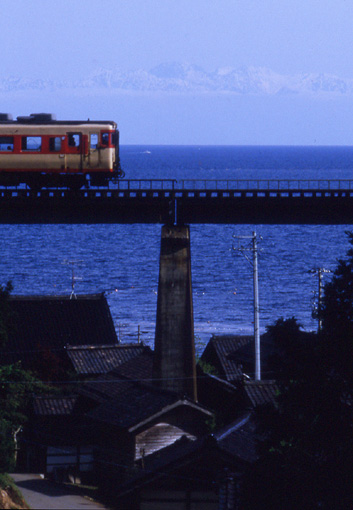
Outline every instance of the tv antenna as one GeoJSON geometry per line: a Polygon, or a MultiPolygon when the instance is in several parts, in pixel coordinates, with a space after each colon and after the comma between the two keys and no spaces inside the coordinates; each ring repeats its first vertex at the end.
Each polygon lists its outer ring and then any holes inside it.
{"type": "MultiPolygon", "coordinates": [[[[237,236],[233,235],[233,238],[239,239],[239,244],[237,251],[243,254],[253,268],[253,279],[254,301],[254,330],[255,352],[255,381],[261,381],[261,367],[260,344],[259,312],[259,302],[258,279],[258,257],[257,236],[256,232],[253,232],[252,236],[237,236]],[[240,244],[241,239],[250,240],[249,244],[245,246],[240,244]],[[252,251],[252,260],[247,253],[248,251],[252,251]]],[[[261,235],[258,239],[262,240],[261,235]]],[[[233,245],[234,250],[236,249],[233,245]]]]}
{"type": "Polygon", "coordinates": [[[83,260],[64,260],[63,264],[72,266],[71,267],[72,276],[71,279],[71,290],[70,299],[77,299],[77,297],[75,293],[75,285],[76,281],[81,280],[82,280],[82,278],[77,276],[75,272],[75,266],[81,265],[83,264],[83,260]]]}

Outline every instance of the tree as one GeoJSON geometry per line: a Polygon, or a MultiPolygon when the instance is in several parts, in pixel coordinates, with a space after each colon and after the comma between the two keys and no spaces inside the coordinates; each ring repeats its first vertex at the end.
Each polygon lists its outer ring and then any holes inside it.
{"type": "MultiPolygon", "coordinates": [[[[0,366],[0,473],[11,471],[14,466],[15,460],[15,450],[16,436],[22,425],[26,422],[31,399],[34,392],[39,392],[48,391],[48,388],[44,385],[30,372],[22,369],[20,362],[13,365],[0,366]]],[[[8,299],[13,287],[10,281],[6,286],[0,286],[0,346],[5,345],[8,340],[8,333],[10,325],[11,311],[8,305],[8,299]]]]}
{"type": "Polygon", "coordinates": [[[285,320],[282,316],[272,325],[267,326],[267,337],[272,346],[272,354],[269,358],[268,363],[268,371],[273,374],[274,378],[283,384],[287,381],[304,378],[308,368],[307,366],[310,361],[310,354],[315,344],[315,336],[302,331],[302,327],[294,316],[285,320]]]}
{"type": "MultiPolygon", "coordinates": [[[[353,509],[353,315],[353,248],[349,248],[346,259],[339,261],[331,281],[325,286],[320,316],[322,320],[322,329],[315,341],[301,342],[295,323],[281,320],[268,330],[281,348],[276,360],[281,390],[277,400],[277,407],[259,409],[257,415],[259,430],[267,438],[259,443],[259,459],[245,477],[243,495],[244,509],[265,508],[269,510],[326,509],[353,509]],[[279,362],[283,363],[283,367],[278,367],[279,362]]],[[[347,233],[351,245],[353,245],[353,233],[347,233]]]]}
{"type": "Polygon", "coordinates": [[[11,312],[8,303],[8,299],[13,288],[12,284],[9,280],[6,285],[7,286],[0,285],[0,348],[5,345],[8,339],[8,330],[9,320],[11,316],[11,312]]]}
{"type": "MultiPolygon", "coordinates": [[[[331,281],[327,283],[324,289],[324,295],[321,308],[322,332],[322,347],[324,351],[326,361],[329,365],[331,371],[331,375],[339,378],[341,382],[347,385],[347,391],[351,391],[353,386],[353,373],[352,369],[353,359],[353,248],[349,248],[346,259],[340,259],[331,281]]],[[[349,239],[349,243],[353,246],[353,232],[345,232],[349,239]]]]}
{"type": "Polygon", "coordinates": [[[1,445],[0,456],[0,473],[9,471],[13,467],[14,459],[14,452],[16,436],[22,426],[26,423],[29,410],[29,406],[34,393],[48,392],[48,388],[31,374],[31,372],[22,369],[20,362],[13,365],[8,365],[0,367],[0,441],[1,445]]]}

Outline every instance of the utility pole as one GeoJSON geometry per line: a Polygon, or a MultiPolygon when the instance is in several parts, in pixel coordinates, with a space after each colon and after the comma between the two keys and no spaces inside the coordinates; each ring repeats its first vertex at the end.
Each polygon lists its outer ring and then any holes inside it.
{"type": "Polygon", "coordinates": [[[318,275],[318,302],[317,306],[318,326],[318,332],[320,332],[322,328],[321,309],[322,305],[323,285],[323,274],[325,273],[329,273],[332,271],[321,267],[318,268],[315,268],[308,271],[309,273],[318,275]]]}
{"type": "Polygon", "coordinates": [[[253,280],[254,302],[254,330],[255,352],[255,380],[257,381],[261,380],[261,363],[260,340],[259,313],[259,301],[258,278],[258,258],[257,235],[254,231],[252,236],[233,236],[234,238],[241,239],[250,239],[251,243],[250,247],[239,246],[238,250],[242,252],[247,260],[249,261],[253,268],[253,280]],[[247,250],[251,250],[253,253],[253,257],[252,262],[247,256],[244,252],[247,250]]]}

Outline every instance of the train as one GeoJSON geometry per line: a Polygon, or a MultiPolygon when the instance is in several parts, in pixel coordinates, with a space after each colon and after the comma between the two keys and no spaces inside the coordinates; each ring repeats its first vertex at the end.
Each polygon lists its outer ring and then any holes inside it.
{"type": "Polygon", "coordinates": [[[20,116],[13,120],[12,114],[0,113],[0,186],[16,186],[24,184],[35,190],[46,188],[66,187],[72,189],[78,189],[90,186],[105,186],[112,180],[124,177],[124,173],[120,166],[119,147],[119,132],[115,121],[72,121],[56,120],[56,115],[49,113],[35,113],[28,116],[20,116]]]}

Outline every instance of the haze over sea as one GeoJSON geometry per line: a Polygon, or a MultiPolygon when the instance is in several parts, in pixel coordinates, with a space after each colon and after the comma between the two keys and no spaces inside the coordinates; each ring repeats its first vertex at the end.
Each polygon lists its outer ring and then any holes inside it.
{"type": "MultiPolygon", "coordinates": [[[[254,230],[263,238],[260,243],[259,267],[260,324],[262,330],[278,318],[295,316],[306,330],[317,329],[317,322],[311,317],[314,294],[318,287],[318,276],[308,272],[317,267],[334,270],[338,258],[344,257],[349,246],[344,232],[353,228],[349,225],[332,226],[292,225],[191,225],[192,275],[196,347],[199,353],[212,334],[238,333],[249,334],[253,329],[253,290],[252,269],[248,261],[237,250],[238,242],[233,236],[250,236],[254,230]]],[[[71,294],[72,268],[75,276],[75,290],[76,294],[107,292],[107,297],[120,340],[124,342],[137,341],[138,324],[141,328],[141,340],[153,347],[157,297],[161,225],[88,225],[1,225],[1,245],[0,284],[12,279],[15,294],[71,294]]],[[[353,148],[348,147],[163,146],[122,146],[121,151],[121,162],[128,179],[309,179],[352,179],[353,148]]],[[[324,281],[331,276],[326,273],[324,281]]]]}

